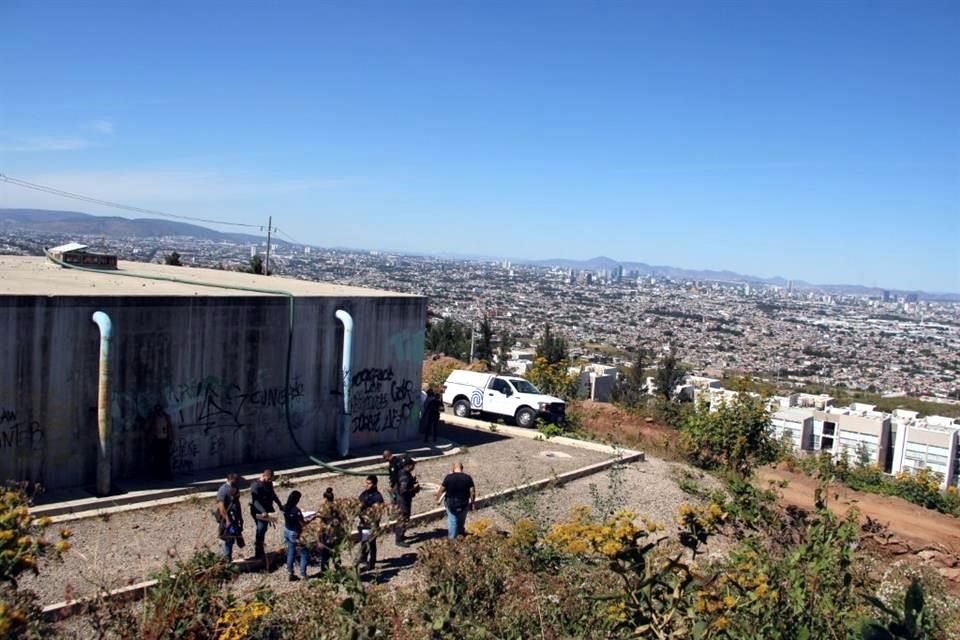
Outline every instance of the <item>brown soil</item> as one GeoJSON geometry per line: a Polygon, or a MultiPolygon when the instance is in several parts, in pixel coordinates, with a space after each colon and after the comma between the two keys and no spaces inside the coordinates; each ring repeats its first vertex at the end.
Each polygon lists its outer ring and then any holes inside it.
{"type": "Polygon", "coordinates": [[[669,426],[655,422],[653,419],[630,413],[610,403],[600,403],[588,400],[576,402],[569,411],[580,416],[582,429],[601,439],[607,439],[628,446],[636,446],[654,450],[661,454],[666,450],[672,450],[677,432],[669,426]]]}
{"type": "MultiPolygon", "coordinates": [[[[864,522],[867,516],[877,521],[895,535],[907,541],[914,547],[939,546],[946,548],[951,553],[960,555],[960,519],[915,505],[898,498],[855,491],[843,486],[833,486],[829,496],[829,506],[836,513],[843,514],[855,507],[861,512],[864,522]]],[[[779,490],[782,496],[781,501],[809,510],[814,508],[814,493],[817,483],[816,479],[797,472],[792,472],[785,469],[768,467],[759,471],[758,480],[763,484],[785,480],[790,484],[779,490]]]]}

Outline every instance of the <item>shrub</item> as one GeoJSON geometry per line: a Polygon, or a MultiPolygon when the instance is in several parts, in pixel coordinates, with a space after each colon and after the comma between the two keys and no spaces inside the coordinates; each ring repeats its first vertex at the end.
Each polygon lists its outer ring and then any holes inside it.
{"type": "Polygon", "coordinates": [[[682,450],[695,465],[708,469],[723,469],[744,476],[750,476],[755,467],[775,461],[779,456],[781,448],[770,432],[769,414],[759,399],[741,395],[737,400],[731,403],[721,403],[715,411],[710,411],[706,404],[701,404],[693,415],[687,418],[682,428],[679,443],[682,450]]]}

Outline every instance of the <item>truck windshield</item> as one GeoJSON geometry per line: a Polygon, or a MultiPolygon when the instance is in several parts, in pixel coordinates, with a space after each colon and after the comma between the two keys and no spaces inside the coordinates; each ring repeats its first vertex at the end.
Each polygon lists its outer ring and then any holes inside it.
{"type": "Polygon", "coordinates": [[[540,394],[540,391],[531,383],[523,379],[511,379],[510,382],[520,393],[540,394]]]}

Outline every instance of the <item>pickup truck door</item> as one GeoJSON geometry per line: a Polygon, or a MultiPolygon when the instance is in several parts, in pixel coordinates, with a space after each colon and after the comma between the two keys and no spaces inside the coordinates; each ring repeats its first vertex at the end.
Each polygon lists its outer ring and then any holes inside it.
{"type": "Polygon", "coordinates": [[[512,404],[509,396],[513,391],[508,382],[502,379],[494,377],[490,381],[485,391],[483,410],[487,412],[492,413],[509,416],[513,416],[512,404]]]}

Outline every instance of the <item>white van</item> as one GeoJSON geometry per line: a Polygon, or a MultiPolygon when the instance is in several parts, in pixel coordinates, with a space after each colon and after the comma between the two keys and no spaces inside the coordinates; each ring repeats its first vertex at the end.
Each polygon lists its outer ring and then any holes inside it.
{"type": "Polygon", "coordinates": [[[463,370],[453,370],[444,384],[442,397],[444,404],[452,407],[455,414],[460,417],[468,417],[473,413],[481,412],[513,418],[520,427],[533,427],[538,417],[550,423],[562,423],[565,418],[565,403],[561,399],[543,394],[531,383],[524,378],[463,370]]]}

